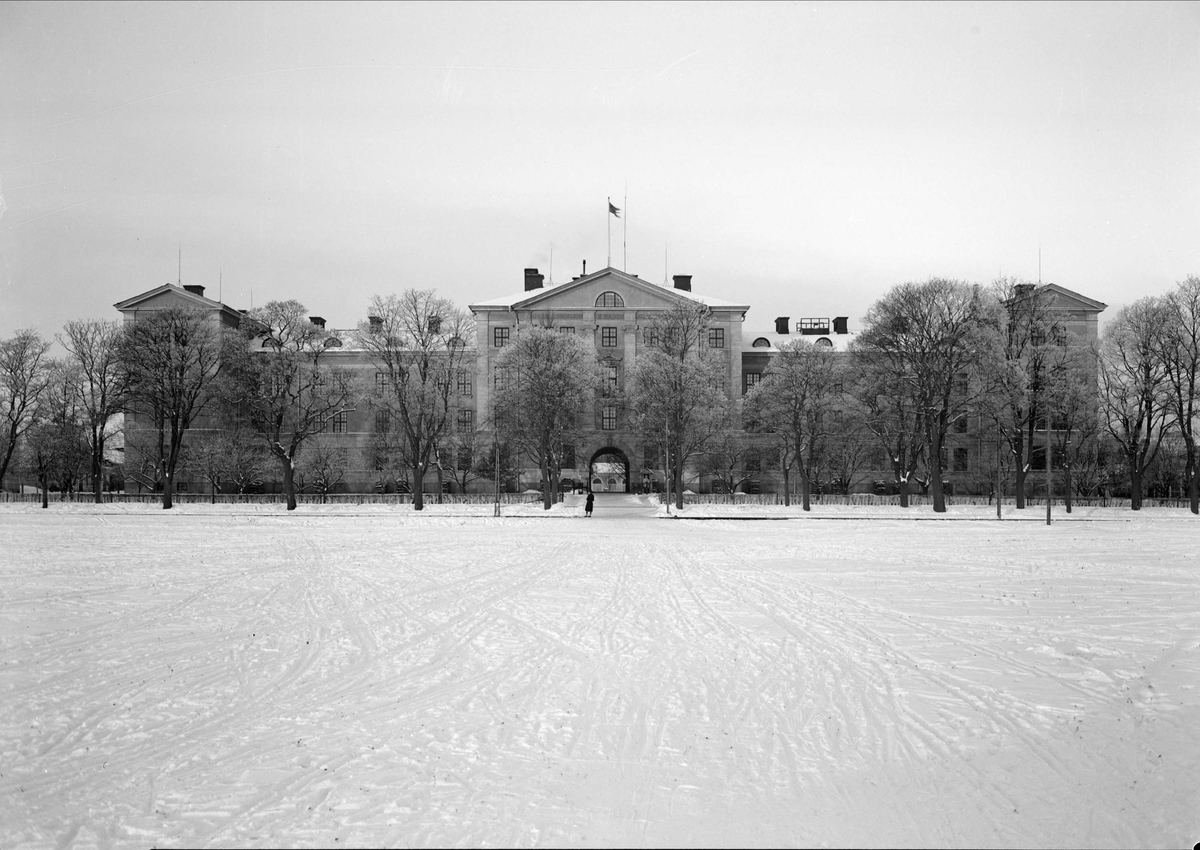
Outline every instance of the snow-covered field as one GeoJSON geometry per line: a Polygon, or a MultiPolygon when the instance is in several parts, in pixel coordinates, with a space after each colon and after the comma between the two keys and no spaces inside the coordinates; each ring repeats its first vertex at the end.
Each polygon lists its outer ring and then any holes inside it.
{"type": "MultiPolygon", "coordinates": [[[[791,521],[670,521],[628,497],[600,498],[592,520],[571,503],[546,517],[490,517],[491,508],[396,509],[185,505],[167,513],[149,506],[0,506],[0,846],[629,845],[1190,846],[1200,839],[1200,521],[1183,512],[1089,509],[1045,527],[1038,508],[996,523],[987,509],[953,509],[945,522],[925,510],[827,508],[791,521]]],[[[697,506],[688,516],[755,512],[697,506]]]]}

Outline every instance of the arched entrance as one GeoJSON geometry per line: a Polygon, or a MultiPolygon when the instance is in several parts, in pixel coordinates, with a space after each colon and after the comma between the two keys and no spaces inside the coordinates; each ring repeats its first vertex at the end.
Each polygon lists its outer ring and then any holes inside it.
{"type": "Polygon", "coordinates": [[[621,449],[611,446],[599,448],[591,457],[588,468],[588,486],[595,492],[630,492],[630,464],[627,456],[621,449]]]}

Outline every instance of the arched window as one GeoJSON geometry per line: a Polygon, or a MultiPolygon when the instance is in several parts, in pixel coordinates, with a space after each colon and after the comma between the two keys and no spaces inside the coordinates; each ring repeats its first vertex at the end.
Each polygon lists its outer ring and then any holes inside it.
{"type": "Polygon", "coordinates": [[[771,343],[767,338],[763,337],[759,337],[754,340],[752,344],[752,348],[767,348],[771,347],[771,343]]]}
{"type": "Polygon", "coordinates": [[[618,293],[611,291],[605,291],[596,300],[595,306],[602,308],[623,308],[625,305],[623,299],[618,293]]]}
{"type": "Polygon", "coordinates": [[[826,337],[820,337],[814,341],[814,345],[818,347],[823,347],[832,348],[833,345],[830,339],[826,337]]]}

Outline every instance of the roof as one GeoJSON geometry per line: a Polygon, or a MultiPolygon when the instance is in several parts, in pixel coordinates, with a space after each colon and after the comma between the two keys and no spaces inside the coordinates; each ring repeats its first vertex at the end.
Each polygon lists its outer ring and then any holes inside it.
{"type": "Polygon", "coordinates": [[[700,303],[713,309],[744,311],[750,310],[748,304],[727,301],[713,297],[652,283],[611,267],[606,267],[598,271],[576,278],[569,282],[541,287],[537,289],[519,292],[497,298],[470,304],[469,310],[505,309],[537,309],[538,302],[586,285],[606,276],[614,277],[625,285],[659,295],[684,299],[700,303]]]}
{"type": "Polygon", "coordinates": [[[240,316],[242,312],[223,303],[189,291],[178,285],[168,283],[119,302],[113,305],[119,312],[129,312],[137,309],[141,304],[168,293],[174,297],[190,303],[196,307],[209,310],[219,310],[233,315],[240,316]]]}
{"type": "Polygon", "coordinates": [[[776,354],[784,344],[797,340],[803,340],[814,343],[822,339],[828,340],[835,351],[847,351],[856,334],[852,332],[845,334],[838,334],[832,333],[815,335],[791,333],[787,334],[781,334],[774,331],[755,332],[746,330],[742,334],[742,350],[744,354],[751,353],[776,354]],[[767,347],[755,347],[754,342],[761,339],[765,339],[771,344],[767,347]]]}

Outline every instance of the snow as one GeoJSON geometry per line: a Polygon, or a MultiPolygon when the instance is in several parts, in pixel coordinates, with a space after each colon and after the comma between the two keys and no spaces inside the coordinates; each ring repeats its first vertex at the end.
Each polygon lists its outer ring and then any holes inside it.
{"type": "Polygon", "coordinates": [[[178,506],[170,512],[145,505],[1,505],[0,607],[0,847],[247,846],[611,845],[1188,846],[1200,839],[1200,697],[1200,601],[1195,552],[1199,521],[1182,511],[1087,509],[1046,527],[1040,508],[997,522],[987,508],[954,509],[940,522],[925,508],[819,509],[688,506],[683,517],[772,515],[784,522],[668,519],[649,501],[597,493],[596,517],[582,518],[580,496],[542,518],[539,506],[508,506],[497,520],[490,506],[430,505],[425,514],[379,506],[178,506]]]}

